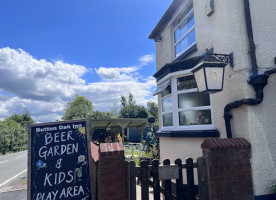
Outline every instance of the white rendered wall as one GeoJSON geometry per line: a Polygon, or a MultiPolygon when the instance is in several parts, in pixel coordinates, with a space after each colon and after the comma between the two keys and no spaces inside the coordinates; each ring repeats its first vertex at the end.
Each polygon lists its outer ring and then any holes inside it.
{"type": "MultiPolygon", "coordinates": [[[[225,124],[223,116],[224,107],[229,103],[238,100],[248,98],[255,98],[255,92],[247,82],[252,74],[245,20],[244,13],[243,1],[239,0],[233,0],[229,1],[221,0],[214,0],[214,13],[208,17],[204,10],[207,0],[194,0],[195,28],[196,32],[197,50],[196,54],[202,54],[208,48],[213,47],[215,53],[229,54],[234,51],[234,68],[226,67],[224,86],[224,91],[212,95],[214,123],[216,129],[218,129],[222,137],[226,137],[225,124]]],[[[252,161],[254,189],[255,195],[259,195],[271,193],[271,182],[276,179],[276,102],[276,74],[271,76],[269,82],[264,91],[264,100],[262,104],[255,106],[243,106],[237,109],[230,110],[234,117],[231,121],[233,137],[243,137],[249,140],[252,145],[252,161]]],[[[276,56],[276,38],[275,34],[276,30],[276,0],[250,0],[250,5],[253,28],[254,39],[256,46],[256,53],[260,74],[264,71],[275,67],[274,60],[276,56]]],[[[200,145],[205,138],[164,138],[160,137],[161,151],[161,159],[169,158],[173,160],[179,157],[183,160],[188,157],[196,158],[202,155],[200,145]]],[[[157,71],[165,64],[171,62],[173,59],[172,31],[171,27],[167,27],[161,34],[163,38],[161,42],[156,42],[157,71]]],[[[159,99],[159,111],[161,104],[159,99]]]]}

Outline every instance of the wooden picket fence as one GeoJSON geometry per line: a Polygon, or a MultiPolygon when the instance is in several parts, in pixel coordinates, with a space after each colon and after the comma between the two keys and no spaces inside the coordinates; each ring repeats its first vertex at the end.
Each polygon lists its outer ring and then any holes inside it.
{"type": "Polygon", "coordinates": [[[203,200],[207,199],[207,189],[205,167],[205,160],[201,157],[197,159],[197,163],[194,163],[192,158],[186,159],[186,163],[182,163],[182,159],[176,159],[174,164],[171,165],[169,159],[164,160],[161,166],[158,160],[153,160],[150,165],[149,161],[144,160],[140,162],[140,166],[136,167],[134,161],[126,161],[126,178],[127,200],[136,200],[136,186],[137,178],[141,183],[141,200],[149,200],[149,187],[153,187],[153,194],[154,200],[160,200],[161,195],[163,195],[165,200],[193,200],[198,199],[203,200]],[[198,185],[194,185],[194,172],[197,172],[198,176],[198,185]],[[183,185],[183,171],[186,172],[187,184],[183,185]],[[172,180],[175,180],[175,192],[173,192],[172,187],[172,180]]]}

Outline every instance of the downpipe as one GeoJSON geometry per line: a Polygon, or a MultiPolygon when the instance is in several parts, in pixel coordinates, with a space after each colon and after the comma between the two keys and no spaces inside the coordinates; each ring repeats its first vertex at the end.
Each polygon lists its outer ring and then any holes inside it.
{"type": "Polygon", "coordinates": [[[266,85],[267,85],[267,81],[269,77],[270,76],[265,74],[263,75],[259,75],[251,79],[248,83],[249,84],[253,86],[256,94],[256,98],[255,99],[253,98],[244,99],[235,101],[226,105],[224,109],[224,114],[225,124],[226,128],[227,138],[232,138],[232,133],[230,119],[231,121],[232,116],[230,112],[231,109],[237,108],[243,105],[256,105],[260,104],[263,100],[264,95],[263,90],[266,85]]]}
{"type": "Polygon", "coordinates": [[[256,59],[255,46],[253,36],[251,17],[250,11],[249,0],[244,0],[244,9],[246,25],[250,54],[251,59],[252,71],[253,75],[248,83],[249,84],[253,87],[255,91],[256,96],[255,100],[254,98],[243,99],[235,101],[226,105],[224,109],[224,115],[225,123],[227,138],[232,138],[232,133],[230,120],[232,119],[232,115],[230,112],[230,110],[240,107],[243,105],[257,105],[261,103],[262,103],[264,96],[263,90],[266,85],[267,85],[267,81],[270,75],[276,73],[276,68],[271,70],[266,71],[263,75],[258,75],[258,68],[256,59]]]}

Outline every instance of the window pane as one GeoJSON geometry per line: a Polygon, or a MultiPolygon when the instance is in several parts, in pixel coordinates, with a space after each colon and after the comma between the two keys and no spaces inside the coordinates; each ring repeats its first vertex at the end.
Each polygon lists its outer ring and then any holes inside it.
{"type": "Polygon", "coordinates": [[[187,93],[179,94],[178,97],[178,108],[186,108],[197,107],[206,106],[210,106],[210,101],[209,94],[205,94],[194,92],[196,93],[187,93]]]}
{"type": "Polygon", "coordinates": [[[176,57],[180,55],[183,52],[189,48],[187,47],[189,47],[196,41],[195,36],[195,29],[192,30],[192,31],[175,46],[175,55],[176,57]]]}
{"type": "Polygon", "coordinates": [[[198,110],[194,111],[189,111],[179,112],[179,125],[201,125],[212,124],[211,114],[211,110],[198,110]]]}
{"type": "Polygon", "coordinates": [[[172,110],[172,97],[168,97],[162,100],[162,112],[166,112],[167,111],[172,110]]]}
{"type": "Polygon", "coordinates": [[[161,97],[163,97],[169,94],[171,94],[171,85],[168,85],[166,89],[161,92],[161,97]]]}
{"type": "Polygon", "coordinates": [[[173,117],[172,113],[167,113],[169,114],[164,114],[163,117],[163,126],[173,126],[173,117]]]}
{"type": "Polygon", "coordinates": [[[179,90],[183,90],[197,88],[197,86],[196,82],[194,78],[194,76],[185,76],[187,77],[182,77],[177,79],[177,88],[178,92],[179,90]]]}
{"type": "Polygon", "coordinates": [[[193,12],[191,12],[187,18],[183,20],[183,21],[178,27],[175,31],[174,33],[175,39],[175,43],[179,41],[181,38],[182,37],[195,25],[194,16],[193,12]]]}

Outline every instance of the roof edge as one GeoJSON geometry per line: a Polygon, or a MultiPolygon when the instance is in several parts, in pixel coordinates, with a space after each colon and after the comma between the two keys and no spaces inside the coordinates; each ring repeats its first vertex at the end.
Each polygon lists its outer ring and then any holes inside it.
{"type": "Polygon", "coordinates": [[[183,1],[184,0],[174,0],[170,6],[160,20],[153,30],[148,38],[151,39],[155,39],[165,28],[169,22],[172,18],[172,17],[183,1]]]}

